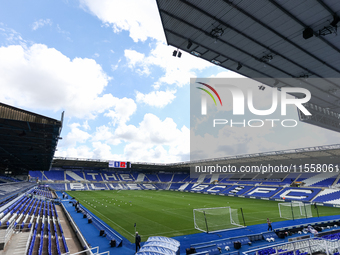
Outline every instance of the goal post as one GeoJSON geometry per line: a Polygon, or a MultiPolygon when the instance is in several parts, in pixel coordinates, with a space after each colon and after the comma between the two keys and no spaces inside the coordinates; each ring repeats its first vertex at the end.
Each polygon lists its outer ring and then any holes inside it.
{"type": "Polygon", "coordinates": [[[213,208],[205,208],[193,209],[194,224],[196,229],[200,231],[209,233],[210,232],[215,232],[244,227],[241,222],[242,216],[238,213],[238,209],[233,209],[229,207],[217,207],[213,208]]]}
{"type": "Polygon", "coordinates": [[[312,216],[311,204],[309,203],[298,202],[294,201],[295,202],[279,203],[278,203],[280,218],[291,219],[311,218],[312,216]]]}

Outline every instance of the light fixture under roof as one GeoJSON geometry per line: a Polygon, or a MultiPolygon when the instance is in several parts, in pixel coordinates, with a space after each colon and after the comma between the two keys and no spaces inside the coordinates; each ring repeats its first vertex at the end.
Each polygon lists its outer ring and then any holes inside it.
{"type": "Polygon", "coordinates": [[[309,38],[313,37],[314,33],[313,29],[309,27],[307,27],[303,32],[303,38],[305,39],[309,39],[309,38]]]}
{"type": "Polygon", "coordinates": [[[332,25],[330,26],[337,27],[338,22],[340,21],[340,17],[336,15],[334,15],[333,17],[333,21],[329,24],[332,25]]]}
{"type": "Polygon", "coordinates": [[[219,65],[222,63],[217,60],[214,59],[210,61],[214,64],[219,65]]]}
{"type": "Polygon", "coordinates": [[[188,40],[188,43],[186,48],[189,49],[190,49],[193,43],[191,42],[193,41],[188,40]]]}
{"type": "Polygon", "coordinates": [[[338,89],[334,88],[331,88],[326,91],[331,94],[336,94],[336,93],[338,89]]]}
{"type": "Polygon", "coordinates": [[[224,32],[224,30],[222,28],[216,27],[212,29],[210,33],[211,36],[215,38],[218,38],[222,36],[224,32]]]}
{"type": "Polygon", "coordinates": [[[197,57],[200,57],[202,55],[200,53],[195,51],[191,51],[191,54],[197,57]]]}
{"type": "Polygon", "coordinates": [[[318,31],[319,36],[324,36],[332,34],[337,34],[337,26],[328,25],[330,26],[326,26],[318,31]]]}
{"type": "Polygon", "coordinates": [[[305,79],[306,81],[309,77],[309,75],[308,74],[303,74],[298,77],[301,79],[305,79]]]}
{"type": "Polygon", "coordinates": [[[244,66],[240,63],[238,63],[238,65],[236,69],[239,70],[244,66]]]}
{"type": "Polygon", "coordinates": [[[260,61],[266,63],[271,62],[272,58],[273,60],[273,55],[272,54],[268,54],[263,56],[260,58],[260,61]]]}
{"type": "Polygon", "coordinates": [[[177,56],[179,58],[181,58],[182,53],[177,49],[178,50],[174,50],[172,56],[176,57],[177,56]]]}

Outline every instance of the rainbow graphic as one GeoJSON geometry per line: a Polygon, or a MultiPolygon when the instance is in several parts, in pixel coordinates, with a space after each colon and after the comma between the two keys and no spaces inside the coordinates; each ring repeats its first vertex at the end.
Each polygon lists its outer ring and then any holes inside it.
{"type": "MultiPolygon", "coordinates": [[[[222,102],[220,97],[216,90],[211,86],[205,83],[200,82],[196,82],[198,83],[205,86],[211,90],[217,97],[218,98],[221,105],[222,107],[222,102]]],[[[199,89],[204,91],[208,94],[210,95],[210,96],[213,100],[216,106],[217,106],[216,100],[215,99],[212,93],[206,89],[200,87],[196,87],[199,89]]]]}

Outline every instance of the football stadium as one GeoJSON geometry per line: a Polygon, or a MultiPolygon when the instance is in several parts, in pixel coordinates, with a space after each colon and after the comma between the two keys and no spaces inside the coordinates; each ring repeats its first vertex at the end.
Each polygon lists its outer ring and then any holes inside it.
{"type": "MultiPolygon", "coordinates": [[[[215,255],[219,254],[258,255],[340,255],[340,144],[336,142],[310,147],[302,146],[292,149],[232,155],[203,156],[197,152],[199,145],[191,143],[192,160],[172,163],[141,162],[137,160],[60,157],[56,155],[64,124],[64,111],[60,120],[0,102],[0,254],[29,255],[94,254],[133,255],[215,255]],[[136,235],[141,237],[140,248],[136,244],[136,235]]],[[[234,0],[199,1],[189,0],[155,0],[163,31],[168,47],[175,47],[171,57],[180,58],[186,53],[261,83],[257,90],[274,89],[278,94],[286,92],[296,100],[303,100],[293,109],[298,112],[299,122],[338,133],[340,129],[340,96],[336,93],[340,87],[340,42],[337,32],[340,21],[340,2],[335,0],[234,0]],[[303,102],[307,89],[312,96],[303,102]]],[[[209,94],[208,100],[223,103],[215,89],[203,82],[198,82],[206,87],[199,89],[209,94]]],[[[229,122],[219,118],[213,125],[229,122]]],[[[255,120],[248,120],[248,127],[254,127],[255,120]]],[[[202,106],[202,116],[208,110],[202,106]]],[[[288,120],[281,124],[286,127],[288,120]]],[[[208,146],[204,140],[202,147],[208,146]]]]}

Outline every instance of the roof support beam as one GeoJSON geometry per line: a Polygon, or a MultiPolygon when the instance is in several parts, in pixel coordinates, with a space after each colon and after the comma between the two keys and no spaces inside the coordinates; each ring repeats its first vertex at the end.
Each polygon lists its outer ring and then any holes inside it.
{"type": "Polygon", "coordinates": [[[275,55],[279,56],[288,61],[299,67],[305,71],[312,75],[318,76],[318,77],[322,78],[322,77],[292,60],[284,56],[278,52],[268,46],[265,45],[257,40],[253,38],[233,27],[221,20],[212,15],[204,10],[203,10],[195,5],[184,0],[180,0],[182,2],[199,12],[218,22],[222,25],[231,30],[236,32],[236,33],[240,34],[249,40],[259,45],[265,49],[271,52],[275,55]]]}
{"type": "MultiPolygon", "coordinates": [[[[311,75],[315,76],[319,78],[323,78],[326,79],[326,78],[319,75],[304,67],[298,63],[281,54],[268,46],[267,46],[255,39],[249,36],[219,19],[202,9],[191,3],[185,0],[179,0],[199,12],[218,22],[222,25],[231,30],[243,36],[249,40],[257,44],[265,49],[270,51],[271,52],[275,55],[279,56],[289,62],[297,66],[311,75]]],[[[328,81],[334,86],[340,88],[338,84],[328,81]]]]}
{"type": "MultiPolygon", "coordinates": [[[[279,9],[288,16],[299,24],[304,28],[305,28],[309,27],[300,20],[296,17],[290,13],[275,1],[273,0],[267,0],[271,3],[276,7],[279,9]]],[[[315,31],[313,31],[314,35],[327,45],[339,53],[340,53],[340,49],[338,48],[334,45],[328,41],[323,37],[318,35],[315,31]]]]}
{"type": "Polygon", "coordinates": [[[321,0],[317,0],[318,3],[322,6],[323,6],[323,8],[327,10],[333,17],[337,15],[330,7],[321,0]]]}
{"type": "Polygon", "coordinates": [[[276,31],[261,21],[259,20],[249,13],[245,11],[238,6],[231,2],[233,1],[230,0],[222,0],[226,3],[236,9],[256,22],[268,30],[275,34],[283,40],[289,43],[298,49],[316,60],[321,63],[325,65],[331,69],[339,73],[340,73],[340,69],[336,68],[322,60],[313,54],[312,54],[300,46],[293,42],[276,31]]]}
{"type": "MultiPolygon", "coordinates": [[[[179,17],[176,16],[164,10],[160,9],[159,9],[161,13],[163,13],[187,25],[199,31],[207,36],[211,37],[211,35],[207,32],[193,25],[179,17]]],[[[212,38],[219,41],[231,47],[232,47],[246,55],[253,58],[261,63],[260,59],[253,55],[238,47],[231,44],[230,43],[219,38],[212,38]]],[[[281,72],[290,77],[295,78],[300,78],[295,76],[269,63],[265,63],[269,66],[281,72]]],[[[265,76],[266,77],[275,79],[277,78],[272,77],[267,74],[260,71],[244,64],[245,63],[241,63],[243,67],[244,66],[265,76]]],[[[326,91],[321,88],[314,85],[305,81],[303,81],[303,82],[316,89],[324,93],[328,93],[326,91]]],[[[165,31],[168,31],[186,40],[188,39],[183,36],[179,35],[179,34],[168,29],[164,28],[165,31]]],[[[327,104],[325,105],[332,104],[333,106],[340,107],[323,99],[319,98],[315,95],[314,97],[319,99],[325,103],[327,104]]],[[[227,56],[223,56],[229,59],[237,63],[238,63],[238,61],[227,56]]],[[[340,101],[340,96],[332,95],[333,97],[339,99],[340,101]]],[[[219,54],[219,53],[210,49],[213,53],[219,54]]],[[[209,47],[202,45],[202,47],[209,49],[209,47]]],[[[195,41],[191,39],[190,39],[193,43],[195,41]]],[[[194,43],[198,45],[197,41],[194,43]]],[[[289,86],[291,85],[286,84],[289,86]]]]}
{"type": "MultiPolygon", "coordinates": [[[[259,73],[268,78],[270,78],[274,79],[276,78],[274,78],[251,67],[246,65],[242,64],[244,67],[249,68],[249,69],[259,73]]],[[[316,98],[321,101],[325,102],[326,104],[330,104],[334,106],[335,108],[339,108],[340,106],[325,100],[319,97],[315,96],[312,97],[316,98]]],[[[177,36],[185,40],[187,39],[186,37],[168,29],[163,28],[165,29],[164,30],[177,36]]],[[[211,49],[210,49],[203,45],[201,45],[193,40],[192,40],[195,44],[208,49],[212,52],[214,53],[218,53],[217,52],[211,49]]],[[[237,61],[233,59],[228,57],[228,56],[220,54],[220,55],[233,61],[235,62],[237,61]]],[[[291,85],[283,82],[280,79],[279,81],[284,84],[286,85],[284,86],[291,87],[291,85]]],[[[171,46],[178,47],[178,45],[177,45],[173,45],[171,46]]],[[[255,80],[257,79],[255,78],[251,78],[255,80]]]]}

